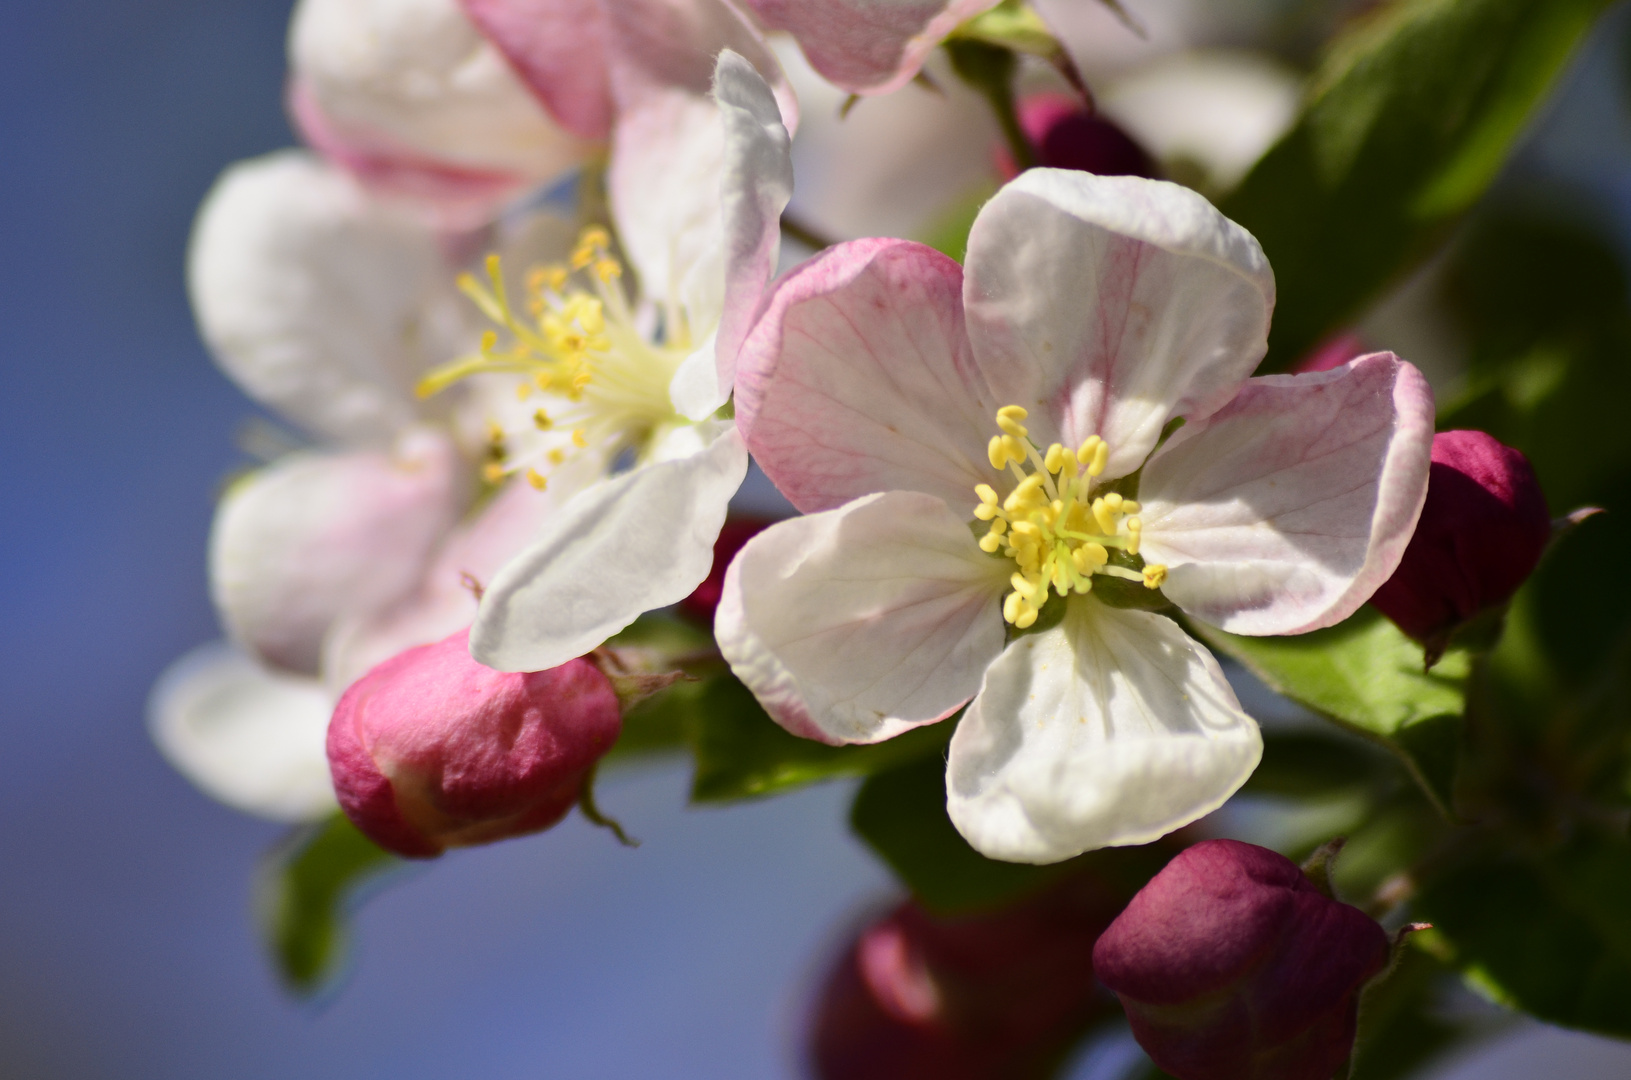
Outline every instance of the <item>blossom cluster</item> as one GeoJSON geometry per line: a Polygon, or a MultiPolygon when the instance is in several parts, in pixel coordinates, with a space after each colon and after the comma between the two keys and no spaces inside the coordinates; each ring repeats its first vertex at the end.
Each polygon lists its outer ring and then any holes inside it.
{"type": "MultiPolygon", "coordinates": [[[[635,656],[618,637],[640,618],[677,607],[710,622],[713,654],[787,733],[834,746],[881,743],[928,724],[955,723],[946,757],[946,814],[965,841],[986,858],[1041,865],[1166,837],[1220,808],[1255,771],[1264,740],[1202,636],[1295,636],[1340,624],[1371,599],[1425,642],[1504,602],[1538,560],[1550,527],[1523,457],[1472,432],[1434,439],[1434,396],[1420,370],[1389,351],[1347,356],[1292,374],[1253,375],[1267,352],[1277,284],[1261,245],[1202,193],[1237,176],[1285,120],[1259,121],[1184,185],[1161,163],[1210,152],[1138,112],[1091,108],[1058,6],[982,0],[301,0],[290,33],[289,111],[307,145],[230,167],[199,210],[187,269],[200,331],[223,371],[288,428],[261,428],[265,461],[225,488],[209,543],[211,588],[228,640],[192,653],[163,677],[153,699],[154,736],[181,772],[233,807],[290,822],[343,812],[380,847],[414,858],[549,827],[582,802],[630,704],[679,678],[680,658],[635,656]],[[888,187],[925,191],[971,161],[987,183],[957,259],[924,243],[923,206],[888,214],[888,187]],[[991,122],[962,55],[1035,41],[1032,94],[991,122]],[[752,460],[796,512],[765,527],[727,519],[752,460]],[[1490,554],[1457,521],[1484,506],[1522,557],[1490,554]],[[1458,567],[1467,579],[1448,595],[1436,585],[1458,567]]],[[[1097,898],[1070,938],[1157,1043],[1174,1023],[1177,977],[1138,969],[1150,946],[1097,898]]],[[[1335,999],[1304,1002],[1335,1043],[1352,1042],[1353,993],[1385,960],[1380,928],[1350,908],[1357,960],[1335,999]]],[[[912,934],[953,941],[910,907],[869,931],[840,983],[878,982],[912,934]]],[[[1334,904],[1266,855],[1211,852],[1300,911],[1334,904]]],[[[904,983],[891,992],[937,1054],[962,1055],[941,1010],[904,983]]],[[[1053,1003],[1072,1018],[1103,1006],[1080,980],[1053,1003]]],[[[994,1062],[1030,1052],[1005,1033],[978,1044],[994,1062]]],[[[971,987],[1003,962],[944,960],[971,987]]],[[[834,1005],[828,1027],[884,1022],[834,1005]]],[[[1194,1035],[1162,1061],[1181,1076],[1194,1035]]]]}

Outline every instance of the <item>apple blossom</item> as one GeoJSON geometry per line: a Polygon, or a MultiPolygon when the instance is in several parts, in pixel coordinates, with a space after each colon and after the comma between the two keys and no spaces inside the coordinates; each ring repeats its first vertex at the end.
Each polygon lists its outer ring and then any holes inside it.
{"type": "Polygon", "coordinates": [[[512,338],[505,349],[491,332],[479,353],[432,373],[421,386],[428,392],[472,374],[507,371],[524,377],[515,388],[532,413],[524,434],[533,446],[504,454],[503,468],[542,488],[551,485],[551,470],[585,449],[633,467],[570,498],[489,583],[470,637],[474,657],[500,670],[529,671],[556,666],[593,648],[647,611],[681,601],[706,578],[728,502],[746,475],[747,453],[733,423],[710,418],[732,391],[736,351],[776,264],[782,210],[791,191],[788,138],[772,88],[746,59],[727,50],[717,60],[715,126],[689,142],[672,143],[668,168],[682,178],[713,178],[716,188],[699,179],[657,206],[615,217],[645,295],[631,300],[605,231],[588,229],[566,265],[540,268],[527,282],[528,320],[512,309],[496,259],[489,264],[489,286],[466,278],[464,288],[512,338]],[[698,187],[708,196],[706,213],[695,202],[698,187]]]}
{"type": "Polygon", "coordinates": [[[1383,353],[1323,375],[1247,377],[1264,354],[1275,283],[1256,240],[1191,191],[1165,182],[1036,169],[1010,183],[982,209],[970,235],[967,269],[917,243],[863,240],[830,249],[780,282],[740,354],[736,421],[763,470],[806,516],[777,524],[747,543],[728,573],[715,633],[732,668],[784,728],[829,743],[872,743],[967,710],[949,746],[948,811],[965,838],[988,857],[1047,863],[1093,848],[1147,842],[1218,807],[1256,767],[1262,740],[1209,653],[1159,610],[1167,605],[1236,634],[1294,634],[1334,624],[1355,611],[1398,564],[1425,495],[1432,422],[1432,394],[1417,369],[1383,353]]]}
{"type": "Polygon", "coordinates": [[[496,672],[471,660],[465,630],[438,642],[410,649],[378,665],[351,685],[340,699],[327,730],[327,753],[339,802],[352,823],[382,847],[408,857],[432,857],[449,847],[486,843],[545,829],[559,821],[575,804],[597,761],[613,746],[621,727],[619,700],[609,679],[588,659],[576,659],[550,670],[521,674],[496,672]]]}
{"type": "Polygon", "coordinates": [[[1093,951],[1093,965],[1101,980],[1120,997],[1137,1040],[1158,1066],[1181,1080],[1330,1080],[1354,1047],[1359,991],[1388,965],[1390,943],[1382,927],[1364,913],[1325,894],[1290,860],[1266,848],[1221,838],[1203,842],[1183,851],[1146,885],[1100,937],[1093,951]]]}

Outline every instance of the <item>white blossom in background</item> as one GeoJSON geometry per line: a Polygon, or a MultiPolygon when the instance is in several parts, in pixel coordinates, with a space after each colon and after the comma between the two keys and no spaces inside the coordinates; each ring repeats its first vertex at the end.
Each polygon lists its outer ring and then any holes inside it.
{"type": "Polygon", "coordinates": [[[1216,808],[1249,776],[1262,741],[1209,652],[1157,609],[1165,603],[1236,634],[1293,634],[1333,624],[1355,611],[1396,566],[1424,500],[1434,415],[1431,394],[1417,369],[1383,353],[1321,375],[1248,377],[1265,352],[1275,284],[1258,243],[1192,191],[1166,182],[1035,169],[1009,184],[981,211],[970,238],[967,267],[908,241],[862,240],[830,249],[780,282],[740,353],[736,419],[757,461],[806,517],[777,524],[748,542],[727,573],[715,634],[733,669],[784,728],[829,743],[872,743],[968,709],[951,742],[947,784],[950,817],[973,846],[992,858],[1049,863],[1092,848],[1148,842],[1216,808]]]}

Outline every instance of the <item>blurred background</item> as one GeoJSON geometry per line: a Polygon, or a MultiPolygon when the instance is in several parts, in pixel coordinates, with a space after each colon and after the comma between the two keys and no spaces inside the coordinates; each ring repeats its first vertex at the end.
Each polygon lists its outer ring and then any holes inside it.
{"type": "MultiPolygon", "coordinates": [[[[205,591],[204,546],[216,488],[238,459],[232,440],[254,408],[214,370],[196,338],[183,287],[182,260],[192,212],[217,172],[231,161],[292,143],[280,104],[288,0],[63,0],[0,6],[0,551],[0,763],[0,1077],[219,1078],[393,1076],[728,1078],[796,1077],[801,1016],[830,952],[859,918],[891,898],[890,876],[843,826],[851,788],[840,783],[733,809],[686,810],[684,765],[648,766],[608,776],[599,799],[645,843],[630,851],[575,818],[545,835],[448,856],[379,892],[356,918],[353,971],[319,1002],[286,997],[261,954],[249,910],[256,862],[281,831],[212,803],[163,763],[144,732],[143,703],[154,676],[175,656],[218,633],[205,591]]],[[[1631,10],[1621,6],[1602,25],[1508,175],[1507,184],[1560,183],[1582,194],[1622,250],[1631,253],[1631,132],[1626,73],[1631,10]]],[[[1631,1047],[1524,1023],[1440,1071],[1442,1077],[1631,1076],[1631,1047]]],[[[1112,1077],[1130,1048],[1114,1041],[1085,1050],[1073,1077],[1112,1077]]]]}

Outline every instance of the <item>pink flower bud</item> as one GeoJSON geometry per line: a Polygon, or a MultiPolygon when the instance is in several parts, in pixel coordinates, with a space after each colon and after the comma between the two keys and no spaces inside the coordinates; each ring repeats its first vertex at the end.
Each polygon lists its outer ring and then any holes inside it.
{"type": "Polygon", "coordinates": [[[1527,457],[1481,431],[1459,430],[1440,433],[1434,438],[1427,496],[1417,528],[1394,575],[1373,595],[1371,602],[1411,637],[1424,642],[1443,644],[1451,630],[1481,612],[1506,602],[1534,570],[1550,538],[1551,528],[1546,501],[1527,457]]]}
{"type": "Polygon", "coordinates": [[[748,516],[733,515],[728,517],[714,545],[713,563],[708,576],[690,595],[680,602],[680,611],[709,627],[713,625],[715,611],[722,595],[725,573],[737,553],[752,537],[772,524],[771,520],[748,516]]]}
{"type": "Polygon", "coordinates": [[[1270,850],[1232,840],[1209,840],[1185,849],[1145,886],[1099,939],[1092,958],[1099,978],[1119,995],[1136,1039],[1157,1065],[1180,1080],[1329,1080],[1349,1054],[1354,1040],[1359,991],[1389,962],[1389,944],[1382,927],[1359,910],[1327,897],[1289,860],[1270,850]]]}
{"type": "MultiPolygon", "coordinates": [[[[1026,97],[1018,106],[1020,125],[1034,149],[1038,166],[1075,170],[1104,175],[1129,175],[1156,178],[1159,172],[1149,154],[1115,124],[1100,115],[1086,111],[1078,101],[1064,94],[1044,93],[1026,97]]],[[[1007,149],[999,148],[997,152],[998,168],[1005,179],[1013,179],[1019,171],[1007,149]]]]}
{"type": "Polygon", "coordinates": [[[938,919],[909,901],[863,930],[828,977],[817,1006],[810,1047],[814,1075],[822,1080],[1006,1080],[1049,1075],[1057,1053],[1111,1006],[1094,981],[1091,960],[1093,943],[1122,900],[1088,879],[1079,879],[1002,911],[957,919],[938,919]]]}
{"type": "Polygon", "coordinates": [[[504,673],[482,666],[469,656],[466,629],[437,643],[408,650],[378,665],[349,687],[338,703],[328,729],[327,750],[332,777],[341,808],[359,829],[384,848],[408,857],[434,857],[448,847],[480,844],[541,830],[559,821],[573,807],[594,764],[612,747],[622,726],[618,700],[609,679],[584,658],[535,673],[504,673]]]}
{"type": "Polygon", "coordinates": [[[1324,372],[1341,366],[1373,350],[1367,348],[1364,338],[1356,331],[1350,330],[1333,335],[1323,340],[1307,353],[1293,366],[1292,371],[1297,374],[1324,372]]]}

